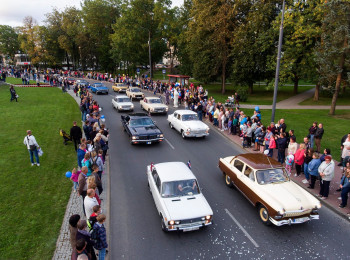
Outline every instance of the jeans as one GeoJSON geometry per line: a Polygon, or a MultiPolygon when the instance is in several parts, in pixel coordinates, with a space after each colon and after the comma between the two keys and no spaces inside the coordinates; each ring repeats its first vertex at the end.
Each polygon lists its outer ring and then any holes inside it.
{"type": "Polygon", "coordinates": [[[202,111],[199,111],[197,112],[199,120],[202,121],[202,114],[203,116],[202,111]]]}
{"type": "Polygon", "coordinates": [[[213,124],[214,126],[218,126],[219,124],[218,123],[218,119],[216,118],[214,118],[214,123],[213,124]]]}
{"type": "Polygon", "coordinates": [[[100,260],[104,260],[105,258],[106,252],[106,248],[102,248],[104,249],[100,249],[98,255],[98,259],[100,260]]]}
{"type": "Polygon", "coordinates": [[[311,148],[315,147],[314,146],[314,135],[310,135],[310,140],[311,148]]]}
{"type": "Polygon", "coordinates": [[[39,158],[37,149],[36,149],[33,151],[32,152],[29,148],[28,150],[30,155],[30,159],[31,163],[34,163],[33,154],[34,154],[36,161],[36,163],[40,164],[39,163],[39,158]]]}
{"type": "Polygon", "coordinates": [[[74,184],[74,190],[76,191],[79,186],[79,183],[77,182],[73,182],[74,184]]]}
{"type": "Polygon", "coordinates": [[[309,180],[310,178],[308,170],[308,164],[304,163],[304,174],[306,179],[309,180]]]}
{"type": "Polygon", "coordinates": [[[273,151],[274,149],[273,148],[269,148],[268,158],[269,157],[273,157],[273,151]]]}
{"type": "Polygon", "coordinates": [[[282,165],[284,163],[285,157],[285,150],[281,151],[278,151],[278,163],[279,161],[282,165]]]}
{"type": "Polygon", "coordinates": [[[342,201],[342,205],[345,206],[347,205],[348,195],[348,194],[350,191],[350,187],[344,187],[346,188],[342,188],[341,195],[342,201]]]}
{"type": "Polygon", "coordinates": [[[329,191],[330,181],[327,181],[321,180],[321,182],[320,195],[324,197],[328,197],[329,193],[329,191]]]}
{"type": "Polygon", "coordinates": [[[86,117],[87,113],[85,110],[83,113],[82,111],[82,121],[86,122],[84,121],[86,121],[86,117]]]}

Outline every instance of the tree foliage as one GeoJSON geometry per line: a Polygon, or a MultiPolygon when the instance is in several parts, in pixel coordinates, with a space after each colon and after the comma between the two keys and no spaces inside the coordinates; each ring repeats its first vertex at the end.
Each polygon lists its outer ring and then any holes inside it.
{"type": "Polygon", "coordinates": [[[18,34],[15,29],[10,26],[6,25],[0,25],[0,53],[9,56],[13,61],[15,55],[18,51],[20,47],[20,44],[18,38],[18,34]]]}

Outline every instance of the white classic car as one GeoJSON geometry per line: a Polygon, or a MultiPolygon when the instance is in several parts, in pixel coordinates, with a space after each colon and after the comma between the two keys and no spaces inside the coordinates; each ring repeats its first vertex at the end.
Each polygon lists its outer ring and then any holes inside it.
{"type": "Polygon", "coordinates": [[[249,201],[253,205],[258,208],[259,216],[262,222],[268,225],[272,223],[277,226],[288,224],[288,225],[302,223],[315,219],[319,219],[318,209],[321,209],[321,203],[315,197],[295,183],[290,179],[288,174],[279,162],[262,154],[247,153],[219,159],[219,167],[224,175],[226,185],[230,187],[235,186],[249,201]]]}
{"type": "Polygon", "coordinates": [[[130,87],[126,90],[126,94],[131,100],[136,99],[140,99],[144,98],[144,93],[139,89],[141,88],[135,87],[130,87]]]}
{"type": "Polygon", "coordinates": [[[161,220],[161,227],[163,231],[177,231],[175,230],[189,231],[196,230],[202,227],[212,224],[212,220],[213,212],[207,201],[199,188],[196,178],[187,165],[181,162],[168,162],[166,163],[152,164],[147,167],[148,184],[161,220]]]}
{"type": "Polygon", "coordinates": [[[150,113],[164,113],[166,114],[168,110],[168,106],[162,103],[161,99],[157,97],[145,97],[144,99],[140,101],[141,108],[145,110],[150,113]]]}
{"type": "Polygon", "coordinates": [[[130,99],[125,95],[118,95],[112,99],[112,103],[113,107],[117,109],[119,113],[119,111],[133,111],[134,107],[134,106],[130,99]]]}
{"type": "Polygon", "coordinates": [[[203,137],[203,138],[209,135],[209,127],[204,123],[198,119],[197,113],[194,112],[190,110],[176,110],[174,113],[169,115],[167,120],[168,120],[170,128],[175,129],[180,132],[183,138],[190,137],[203,137]]]}

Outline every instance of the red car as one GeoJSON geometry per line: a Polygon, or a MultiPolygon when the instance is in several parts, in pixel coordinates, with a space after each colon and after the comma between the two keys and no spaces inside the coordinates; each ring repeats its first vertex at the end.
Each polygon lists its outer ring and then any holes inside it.
{"type": "Polygon", "coordinates": [[[69,78],[67,79],[68,81],[69,86],[70,85],[74,85],[75,81],[75,79],[73,78],[69,78]]]}

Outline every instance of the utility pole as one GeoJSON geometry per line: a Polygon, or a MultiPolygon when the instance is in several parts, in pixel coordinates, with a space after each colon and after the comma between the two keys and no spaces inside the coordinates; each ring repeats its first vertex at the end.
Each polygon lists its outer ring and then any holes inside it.
{"type": "Polygon", "coordinates": [[[153,75],[152,65],[151,50],[151,33],[149,29],[149,38],[148,42],[149,48],[149,59],[150,75],[150,79],[152,79],[153,75]]]}
{"type": "Polygon", "coordinates": [[[277,94],[279,78],[280,65],[281,53],[282,44],[283,36],[283,30],[284,16],[285,4],[285,0],[283,0],[282,13],[280,28],[279,37],[278,51],[277,58],[276,70],[275,79],[274,89],[273,102],[272,109],[271,122],[274,122],[275,116],[276,104],[277,98],[277,94]]]}

